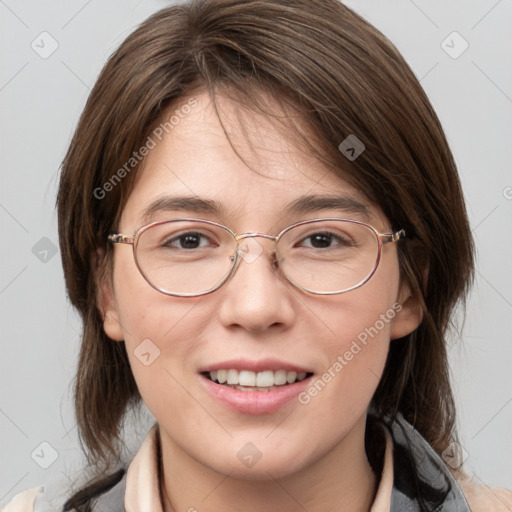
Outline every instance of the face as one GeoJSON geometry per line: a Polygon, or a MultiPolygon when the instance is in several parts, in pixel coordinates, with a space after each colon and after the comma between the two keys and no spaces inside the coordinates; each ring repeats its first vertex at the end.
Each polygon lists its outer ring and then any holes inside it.
{"type": "MultiPolygon", "coordinates": [[[[215,472],[252,479],[287,476],[331,455],[363,449],[364,421],[367,409],[382,373],[391,339],[401,337],[414,329],[419,321],[407,301],[407,291],[400,288],[396,243],[384,244],[378,269],[366,284],[347,293],[325,296],[303,292],[288,282],[272,268],[272,240],[254,239],[264,251],[255,258],[241,261],[232,277],[217,291],[198,297],[173,297],[154,290],[137,270],[130,245],[115,245],[112,286],[105,284],[102,292],[106,334],[114,340],[124,340],[134,376],[144,402],[159,423],[163,448],[178,453],[215,472]],[[269,375],[276,390],[237,389],[209,380],[208,371],[237,370],[250,380],[253,374],[265,373],[259,382],[269,386],[269,375]],[[294,374],[303,379],[292,384],[278,384],[284,375],[296,380],[294,374]]],[[[370,203],[360,192],[322,166],[316,159],[300,152],[272,125],[272,121],[243,110],[227,99],[219,99],[223,122],[242,162],[230,146],[207,95],[196,94],[197,104],[151,149],[122,214],[118,232],[130,235],[148,222],[184,217],[200,218],[222,223],[237,233],[259,232],[274,235],[295,222],[322,217],[344,217],[369,223],[382,233],[390,232],[389,222],[376,205],[370,203]],[[346,198],[364,205],[367,211],[326,206],[312,211],[295,212],[287,206],[306,196],[346,198]],[[163,201],[181,196],[215,202],[217,210],[209,211],[163,201]],[[144,213],[159,200],[149,219],[144,213]]]]}

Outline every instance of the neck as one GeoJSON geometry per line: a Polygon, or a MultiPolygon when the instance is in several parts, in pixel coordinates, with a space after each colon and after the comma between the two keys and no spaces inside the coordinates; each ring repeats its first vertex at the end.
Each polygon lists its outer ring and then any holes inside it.
{"type": "Polygon", "coordinates": [[[242,509],[246,512],[259,512],[266,509],[293,512],[304,510],[311,512],[353,512],[369,511],[375,496],[377,479],[368,462],[364,448],[364,422],[363,428],[352,431],[331,450],[312,464],[296,472],[277,478],[268,473],[265,479],[249,480],[221,474],[201,464],[183,451],[166,436],[159,432],[162,457],[160,469],[161,473],[160,483],[164,512],[188,511],[193,512],[223,512],[227,510],[242,509]]]}

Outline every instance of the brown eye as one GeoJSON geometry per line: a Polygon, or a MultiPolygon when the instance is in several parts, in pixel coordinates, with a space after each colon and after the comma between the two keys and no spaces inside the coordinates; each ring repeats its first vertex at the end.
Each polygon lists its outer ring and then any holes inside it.
{"type": "Polygon", "coordinates": [[[301,240],[297,245],[304,247],[309,247],[317,249],[320,249],[336,247],[346,247],[352,245],[350,241],[346,237],[342,237],[330,232],[317,232],[309,235],[301,240]]]}
{"type": "Polygon", "coordinates": [[[210,246],[212,245],[210,241],[206,236],[201,233],[197,232],[187,232],[174,237],[169,239],[162,245],[165,247],[176,249],[191,250],[210,246]]]}

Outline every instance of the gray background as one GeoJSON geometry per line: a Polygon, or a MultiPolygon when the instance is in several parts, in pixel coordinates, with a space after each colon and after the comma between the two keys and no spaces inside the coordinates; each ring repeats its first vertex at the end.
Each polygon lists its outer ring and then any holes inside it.
{"type": "MultiPolygon", "coordinates": [[[[16,492],[79,472],[82,464],[71,404],[71,386],[79,344],[79,321],[66,299],[58,251],[54,205],[58,169],[87,96],[106,58],[138,23],[168,2],[112,0],[66,1],[0,0],[1,42],[0,106],[2,114],[0,131],[1,161],[0,217],[2,237],[0,259],[1,368],[0,426],[1,430],[0,502],[3,506],[16,492]],[[45,59],[40,56],[54,45],[59,47],[45,59]]],[[[475,479],[512,489],[512,344],[511,240],[512,199],[512,56],[512,1],[351,0],[346,3],[383,31],[405,56],[425,88],[443,124],[460,170],[478,251],[477,283],[470,298],[463,337],[454,335],[450,355],[458,405],[461,442],[467,454],[466,468],[475,479]],[[460,56],[466,40],[469,46],[460,56]]],[[[148,415],[136,433],[130,435],[131,450],[140,442],[151,419],[148,415]]]]}

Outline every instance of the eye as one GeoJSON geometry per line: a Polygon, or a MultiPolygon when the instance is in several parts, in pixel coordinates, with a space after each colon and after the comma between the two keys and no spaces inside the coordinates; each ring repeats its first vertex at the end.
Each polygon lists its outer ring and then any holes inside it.
{"type": "Polygon", "coordinates": [[[339,247],[349,247],[353,245],[350,239],[347,235],[337,234],[325,231],[326,232],[319,232],[311,234],[299,241],[297,245],[319,249],[339,247]]]}
{"type": "Polygon", "coordinates": [[[203,234],[199,232],[186,232],[174,236],[167,239],[161,246],[166,247],[177,249],[190,250],[197,249],[205,247],[212,246],[211,240],[203,234]]]}

